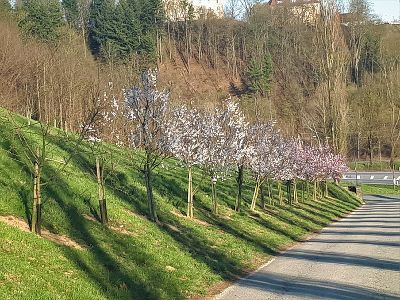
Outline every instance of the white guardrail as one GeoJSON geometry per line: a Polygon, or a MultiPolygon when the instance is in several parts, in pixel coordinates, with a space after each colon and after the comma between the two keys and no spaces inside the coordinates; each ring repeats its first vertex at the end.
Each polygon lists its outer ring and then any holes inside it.
{"type": "Polygon", "coordinates": [[[373,183],[380,184],[393,184],[397,186],[400,186],[400,176],[396,178],[392,178],[392,176],[385,175],[381,175],[373,174],[375,175],[359,174],[357,175],[353,173],[354,174],[347,174],[343,175],[342,180],[347,181],[359,181],[364,183],[375,184],[373,183]]]}

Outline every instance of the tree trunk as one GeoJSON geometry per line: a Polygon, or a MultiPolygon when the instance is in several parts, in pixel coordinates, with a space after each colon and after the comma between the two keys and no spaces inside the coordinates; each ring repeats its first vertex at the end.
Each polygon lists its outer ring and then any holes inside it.
{"type": "Polygon", "coordinates": [[[372,139],[372,135],[371,132],[368,138],[368,142],[369,154],[369,162],[370,168],[372,167],[373,157],[373,146],[372,139]]]}
{"type": "Polygon", "coordinates": [[[281,182],[282,181],[278,180],[278,191],[279,201],[279,205],[283,205],[283,200],[282,189],[281,182]]]}
{"type": "Polygon", "coordinates": [[[260,183],[260,192],[261,202],[261,206],[264,210],[265,208],[265,198],[263,184],[264,183],[260,183]]]}
{"type": "Polygon", "coordinates": [[[97,156],[96,161],[96,169],[98,188],[98,195],[99,203],[100,215],[100,219],[101,223],[105,225],[106,224],[108,223],[107,209],[105,195],[104,183],[103,168],[100,160],[97,156]]]}
{"type": "Polygon", "coordinates": [[[212,211],[214,214],[218,214],[218,209],[216,195],[216,183],[213,179],[212,181],[212,211]]]}
{"type": "Polygon", "coordinates": [[[325,195],[323,196],[328,197],[329,193],[328,192],[328,183],[329,182],[325,181],[325,195]]]}
{"type": "Polygon", "coordinates": [[[41,196],[40,185],[41,171],[41,167],[39,163],[37,158],[34,164],[34,177],[33,198],[32,218],[31,221],[31,231],[39,235],[41,235],[41,196]]]}
{"type": "Polygon", "coordinates": [[[188,202],[187,213],[187,217],[192,218],[193,218],[193,195],[192,176],[192,169],[190,166],[188,169],[188,202]]]}
{"type": "Polygon", "coordinates": [[[146,153],[146,160],[144,168],[144,177],[146,186],[147,198],[148,205],[149,211],[149,215],[152,221],[159,223],[159,222],[156,210],[156,205],[155,201],[153,197],[152,187],[151,174],[150,159],[150,155],[146,153]]]}
{"type": "Polygon", "coordinates": [[[287,198],[290,205],[292,204],[291,186],[291,182],[289,179],[286,184],[287,188],[287,198]]]}
{"type": "Polygon", "coordinates": [[[298,204],[296,203],[298,203],[297,187],[297,183],[295,179],[293,181],[293,199],[294,203],[298,204]]]}
{"type": "Polygon", "coordinates": [[[268,193],[270,204],[271,205],[273,205],[272,190],[271,182],[268,180],[267,179],[268,193]]]}
{"type": "Polygon", "coordinates": [[[235,211],[240,212],[241,207],[242,195],[243,183],[244,167],[243,165],[239,165],[238,168],[238,172],[236,182],[237,180],[237,186],[238,188],[236,201],[235,206],[235,211]]]}
{"type": "Polygon", "coordinates": [[[318,181],[314,180],[314,184],[313,195],[313,200],[316,201],[317,199],[317,182],[318,181]]]}
{"type": "Polygon", "coordinates": [[[257,201],[260,185],[260,180],[259,176],[257,176],[256,183],[254,191],[252,200],[250,209],[253,211],[255,210],[256,203],[256,199],[257,201]]]}

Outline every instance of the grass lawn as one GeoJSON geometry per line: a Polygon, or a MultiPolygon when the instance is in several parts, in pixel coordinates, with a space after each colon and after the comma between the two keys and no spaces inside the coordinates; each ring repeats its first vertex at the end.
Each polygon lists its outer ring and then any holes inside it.
{"type": "Polygon", "coordinates": [[[393,185],[367,185],[365,184],[361,186],[362,192],[364,194],[371,194],[390,195],[400,195],[400,186],[397,186],[393,187],[393,185]]]}
{"type": "MultiPolygon", "coordinates": [[[[351,170],[355,170],[357,166],[357,171],[391,171],[389,160],[384,160],[380,161],[372,161],[372,164],[368,161],[349,162],[348,164],[351,170]]],[[[396,171],[400,170],[400,160],[395,160],[394,163],[394,167],[396,171]]]]}
{"type": "MultiPolygon", "coordinates": [[[[330,197],[317,201],[303,201],[299,204],[278,206],[276,199],[276,185],[274,189],[275,204],[265,210],[258,207],[257,212],[249,212],[253,183],[252,177],[246,174],[243,210],[239,213],[234,212],[236,179],[232,175],[218,184],[219,215],[214,215],[210,212],[211,204],[209,178],[196,168],[194,175],[194,186],[199,187],[195,197],[195,220],[190,220],[184,217],[186,209],[186,171],[175,160],[167,159],[155,172],[153,179],[155,196],[161,224],[152,223],[146,218],[147,210],[144,185],[141,172],[134,168],[132,162],[139,159],[139,154],[131,155],[130,150],[108,145],[113,154],[113,164],[107,168],[106,193],[110,223],[107,228],[98,223],[97,185],[95,175],[95,159],[88,144],[83,144],[77,152],[75,145],[53,130],[48,139],[48,149],[51,159],[43,171],[43,215],[43,227],[55,234],[67,236],[80,245],[81,249],[58,244],[49,240],[0,222],[0,291],[1,299],[169,299],[181,299],[206,295],[210,288],[224,281],[231,281],[251,270],[256,268],[281,250],[348,213],[360,205],[360,200],[336,185],[329,184],[330,197]],[[69,153],[74,153],[70,164],[62,171],[57,161],[67,157],[69,153]]],[[[0,124],[0,216],[12,215],[28,223],[31,217],[32,177],[25,147],[13,133],[9,124],[3,120],[0,124]]],[[[37,127],[25,136],[29,144],[39,140],[37,127]]],[[[20,117],[17,124],[24,125],[27,121],[20,117]]]]}

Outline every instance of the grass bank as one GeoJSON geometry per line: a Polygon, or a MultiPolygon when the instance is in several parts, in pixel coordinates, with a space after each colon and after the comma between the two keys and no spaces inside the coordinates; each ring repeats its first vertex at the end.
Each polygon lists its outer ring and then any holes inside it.
{"type": "MultiPolygon", "coordinates": [[[[59,236],[64,236],[78,244],[79,248],[63,245],[0,222],[0,295],[5,299],[180,299],[207,295],[211,287],[235,279],[256,268],[281,250],[346,214],[360,205],[360,200],[334,184],[329,185],[329,197],[318,201],[307,201],[294,205],[270,205],[264,210],[259,207],[255,213],[249,210],[253,185],[253,179],[247,174],[245,179],[243,211],[239,214],[233,211],[237,186],[233,176],[218,184],[219,215],[213,215],[210,211],[211,203],[209,179],[197,168],[194,173],[194,184],[198,189],[195,198],[195,220],[190,220],[184,217],[186,209],[186,172],[175,160],[167,159],[156,171],[154,178],[154,189],[161,225],[154,224],[146,218],[147,211],[145,189],[140,171],[133,168],[131,162],[138,158],[138,154],[131,155],[129,150],[108,145],[113,154],[112,172],[106,178],[106,189],[110,225],[106,228],[98,222],[97,187],[95,173],[95,159],[88,144],[81,145],[78,152],[75,146],[54,130],[47,140],[51,160],[43,171],[43,182],[48,182],[43,188],[43,225],[49,232],[59,236]],[[57,162],[65,158],[71,152],[75,153],[69,165],[61,171],[57,162]]],[[[0,125],[0,216],[13,216],[28,224],[31,217],[32,177],[24,146],[14,134],[10,124],[3,121],[0,125]]],[[[26,137],[27,141],[38,139],[38,128],[33,128],[26,137]]],[[[22,126],[28,121],[18,117],[18,123],[22,126]]],[[[272,197],[277,198],[276,185],[272,197]]]]}

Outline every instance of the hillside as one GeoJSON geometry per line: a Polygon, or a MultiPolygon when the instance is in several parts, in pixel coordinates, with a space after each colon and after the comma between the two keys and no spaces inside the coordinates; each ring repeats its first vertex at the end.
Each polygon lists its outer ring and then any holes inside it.
{"type": "MultiPolygon", "coordinates": [[[[184,218],[186,207],[186,172],[175,160],[167,159],[156,171],[154,178],[154,189],[161,224],[157,225],[146,218],[147,210],[145,198],[145,189],[140,172],[131,166],[132,160],[138,159],[139,153],[134,154],[128,149],[107,145],[113,154],[113,164],[108,169],[106,194],[110,224],[106,228],[98,222],[97,184],[95,174],[95,160],[89,143],[84,143],[77,148],[72,137],[53,129],[47,138],[50,161],[43,171],[43,227],[47,229],[43,238],[22,230],[30,220],[32,192],[32,176],[26,156],[26,149],[14,133],[12,126],[16,125],[23,131],[28,121],[21,117],[16,117],[16,124],[7,123],[6,112],[0,109],[0,295],[6,299],[179,299],[203,297],[217,291],[219,287],[256,268],[283,249],[336,219],[342,217],[361,204],[359,200],[337,186],[329,184],[330,197],[316,201],[305,201],[297,205],[270,206],[265,210],[258,208],[256,213],[250,212],[249,205],[252,195],[253,181],[250,175],[246,173],[244,195],[244,209],[240,214],[233,211],[236,193],[234,176],[229,177],[218,185],[219,216],[213,215],[210,211],[211,202],[209,180],[198,168],[194,173],[194,184],[199,187],[195,197],[195,220],[184,218]],[[71,162],[63,169],[58,163],[73,153],[71,162]]],[[[30,126],[25,136],[28,143],[38,139],[39,127],[30,126]]]]}

